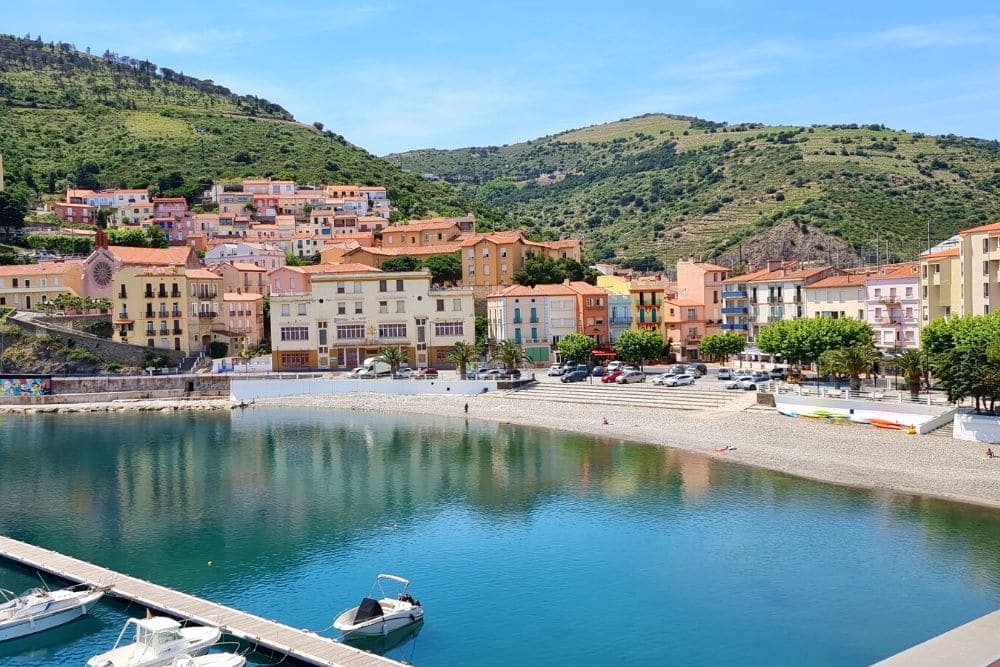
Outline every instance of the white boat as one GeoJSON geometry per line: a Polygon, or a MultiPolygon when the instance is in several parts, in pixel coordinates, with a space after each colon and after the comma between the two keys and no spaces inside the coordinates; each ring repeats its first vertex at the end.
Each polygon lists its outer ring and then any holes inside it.
{"type": "Polygon", "coordinates": [[[0,589],[0,597],[3,601],[0,605],[0,641],[17,638],[59,626],[86,614],[104,594],[104,589],[80,586],[52,591],[35,588],[29,589],[19,596],[4,589],[0,589]]]}
{"type": "Polygon", "coordinates": [[[363,598],[359,606],[343,611],[334,622],[334,628],[346,635],[385,635],[422,620],[425,613],[420,603],[409,594],[408,589],[410,582],[404,578],[388,574],[379,574],[368,597],[363,598]],[[395,598],[386,594],[383,583],[390,581],[402,584],[402,589],[395,598]],[[376,589],[382,594],[381,599],[375,599],[376,589]]]}
{"type": "Polygon", "coordinates": [[[221,630],[213,627],[183,627],[176,621],[170,618],[156,616],[148,618],[132,618],[127,621],[112,649],[92,658],[86,663],[88,667],[170,667],[177,659],[196,657],[205,652],[221,638],[221,630]],[[130,627],[135,627],[134,643],[122,645],[122,641],[130,627]]]}
{"type": "Polygon", "coordinates": [[[246,664],[246,660],[243,656],[232,653],[215,653],[199,656],[183,655],[176,658],[170,663],[170,667],[242,667],[246,664]]]}

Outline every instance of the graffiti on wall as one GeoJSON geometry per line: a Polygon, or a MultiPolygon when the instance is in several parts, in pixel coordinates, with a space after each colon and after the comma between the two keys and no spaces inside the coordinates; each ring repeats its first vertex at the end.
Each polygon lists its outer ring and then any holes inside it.
{"type": "Polygon", "coordinates": [[[52,393],[51,388],[51,380],[49,377],[25,376],[21,377],[11,376],[0,377],[0,396],[5,397],[36,396],[48,395],[52,393]]]}

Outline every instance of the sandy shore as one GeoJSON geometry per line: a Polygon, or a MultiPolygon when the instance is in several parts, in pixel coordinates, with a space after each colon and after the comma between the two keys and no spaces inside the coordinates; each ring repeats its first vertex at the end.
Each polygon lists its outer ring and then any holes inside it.
{"type": "Polygon", "coordinates": [[[684,411],[606,406],[589,408],[578,405],[505,399],[500,393],[475,396],[390,396],[371,394],[308,396],[257,401],[257,406],[309,407],[464,417],[464,403],[469,405],[468,417],[529,426],[537,426],[658,444],[831,483],[937,497],[950,500],[1000,508],[1000,459],[983,460],[986,446],[948,438],[916,435],[850,424],[839,424],[785,417],[773,411],[684,411]],[[717,454],[715,447],[734,445],[737,450],[717,454]]]}

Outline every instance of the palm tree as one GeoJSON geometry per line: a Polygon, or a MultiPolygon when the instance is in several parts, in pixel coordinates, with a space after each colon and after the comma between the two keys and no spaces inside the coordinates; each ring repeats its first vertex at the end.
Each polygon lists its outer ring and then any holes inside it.
{"type": "Polygon", "coordinates": [[[394,375],[400,366],[407,363],[407,353],[405,349],[398,347],[383,347],[377,360],[390,366],[391,372],[394,375]]]}
{"type": "Polygon", "coordinates": [[[899,368],[901,372],[907,380],[910,393],[913,398],[918,398],[921,384],[926,367],[926,357],[922,351],[915,349],[908,349],[897,357],[893,363],[899,368]]]}
{"type": "Polygon", "coordinates": [[[466,379],[467,365],[478,357],[474,347],[463,341],[459,341],[452,346],[446,354],[448,360],[455,364],[459,369],[461,379],[466,379]]]}
{"type": "Polygon", "coordinates": [[[848,376],[850,380],[850,388],[854,391],[859,391],[861,387],[861,374],[871,372],[873,366],[881,358],[878,352],[872,345],[860,345],[852,347],[833,350],[821,355],[821,363],[834,373],[848,376]]]}
{"type": "Polygon", "coordinates": [[[497,346],[495,358],[504,364],[508,370],[532,364],[533,359],[527,355],[519,344],[511,340],[503,340],[497,346]]]}

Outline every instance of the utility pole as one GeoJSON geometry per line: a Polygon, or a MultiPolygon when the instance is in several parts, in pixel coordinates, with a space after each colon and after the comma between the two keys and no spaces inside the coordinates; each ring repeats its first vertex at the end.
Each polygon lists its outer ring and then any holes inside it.
{"type": "Polygon", "coordinates": [[[880,242],[879,233],[880,232],[876,231],[875,248],[875,256],[876,270],[880,269],[880,242]]]}
{"type": "Polygon", "coordinates": [[[927,252],[929,255],[931,248],[931,222],[929,217],[927,220],[927,252]]]}

